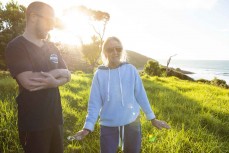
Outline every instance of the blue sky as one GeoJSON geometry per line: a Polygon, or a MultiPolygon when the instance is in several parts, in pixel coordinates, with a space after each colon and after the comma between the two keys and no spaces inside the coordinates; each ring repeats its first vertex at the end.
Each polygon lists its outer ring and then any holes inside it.
{"type": "MultiPolygon", "coordinates": [[[[177,54],[173,59],[204,59],[229,60],[229,0],[112,0],[63,0],[41,0],[52,5],[59,16],[63,10],[75,5],[84,5],[89,8],[108,12],[110,14],[111,18],[107,27],[106,36],[114,35],[119,37],[123,42],[125,49],[132,50],[156,59],[168,59],[169,56],[177,54]]],[[[76,38],[75,35],[80,35],[80,37],[85,37],[92,32],[83,26],[79,26],[79,20],[74,20],[74,17],[71,17],[71,22],[68,23],[72,29],[70,33],[61,34],[63,35],[59,37],[63,39],[65,35],[65,42],[70,42],[76,38]]],[[[19,0],[19,4],[27,6],[32,0],[19,0]]]]}

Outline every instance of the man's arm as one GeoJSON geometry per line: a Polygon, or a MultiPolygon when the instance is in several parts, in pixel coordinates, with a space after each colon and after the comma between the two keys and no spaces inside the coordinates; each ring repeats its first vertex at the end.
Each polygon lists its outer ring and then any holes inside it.
{"type": "Polygon", "coordinates": [[[56,69],[49,72],[35,72],[29,71],[23,72],[17,75],[16,78],[21,85],[26,89],[31,91],[35,91],[43,89],[57,87],[63,85],[71,80],[71,73],[66,69],[56,69]]]}
{"type": "Polygon", "coordinates": [[[71,79],[71,72],[67,69],[55,69],[48,72],[50,74],[55,78],[57,79],[60,78],[65,78],[70,81],[71,79]]]}

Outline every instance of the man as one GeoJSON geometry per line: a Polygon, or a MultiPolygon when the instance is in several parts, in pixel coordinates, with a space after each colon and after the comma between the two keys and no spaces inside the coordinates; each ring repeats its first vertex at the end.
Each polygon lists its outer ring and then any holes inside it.
{"type": "Polygon", "coordinates": [[[26,11],[26,27],[22,36],[19,36],[13,39],[7,46],[5,54],[8,67],[13,78],[15,78],[19,86],[19,94],[16,100],[18,104],[18,125],[20,142],[23,148],[26,153],[63,153],[63,139],[62,126],[63,122],[62,117],[62,110],[58,86],[63,85],[69,81],[71,74],[67,69],[57,48],[50,42],[45,41],[49,31],[53,29],[55,23],[54,12],[53,8],[45,3],[41,2],[33,2],[28,7],[26,11]]]}

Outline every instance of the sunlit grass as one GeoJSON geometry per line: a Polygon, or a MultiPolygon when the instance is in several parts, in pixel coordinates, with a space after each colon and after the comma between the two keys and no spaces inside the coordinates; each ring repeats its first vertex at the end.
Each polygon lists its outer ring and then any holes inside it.
{"type": "MultiPolygon", "coordinates": [[[[172,127],[170,130],[158,130],[152,127],[149,121],[146,120],[143,112],[141,117],[142,127],[142,153],[148,153],[152,152],[157,153],[166,152],[173,153],[185,153],[189,152],[194,153],[222,153],[229,152],[229,90],[205,84],[180,80],[174,77],[169,78],[142,76],[143,82],[153,109],[158,119],[167,121],[172,127]]],[[[74,134],[83,127],[84,122],[87,111],[87,103],[90,91],[90,87],[92,78],[91,74],[78,73],[73,73],[71,82],[60,88],[61,93],[64,119],[64,139],[65,153],[73,153],[77,152],[90,153],[99,153],[99,125],[96,123],[95,131],[92,133],[82,141],[68,141],[67,136],[74,134]]],[[[23,152],[19,143],[17,129],[17,110],[15,100],[17,92],[16,82],[6,74],[2,74],[0,82],[1,95],[0,108],[0,152],[8,153],[23,152]]]]}

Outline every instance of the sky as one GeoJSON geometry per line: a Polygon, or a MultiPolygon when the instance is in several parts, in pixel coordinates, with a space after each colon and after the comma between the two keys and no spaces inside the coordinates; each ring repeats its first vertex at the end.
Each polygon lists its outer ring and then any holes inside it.
{"type": "MultiPolygon", "coordinates": [[[[122,42],[125,49],[135,51],[157,60],[162,59],[167,59],[171,56],[177,54],[172,58],[177,59],[204,60],[229,60],[229,0],[40,0],[53,6],[56,12],[57,16],[62,16],[62,11],[74,6],[83,5],[89,8],[106,12],[110,14],[110,20],[107,26],[105,37],[110,36],[118,36],[122,42]]],[[[69,29],[65,33],[58,37],[59,38],[66,42],[72,43],[76,42],[77,36],[83,37],[87,35],[91,32],[87,27],[79,24],[79,16],[72,16],[65,21],[69,25],[69,29]]],[[[34,0],[18,0],[18,3],[26,6],[34,0]]],[[[81,23],[86,22],[81,19],[81,23]]],[[[52,33],[56,34],[59,32],[54,32],[52,33]]],[[[3,3],[8,1],[3,0],[3,3]]]]}

